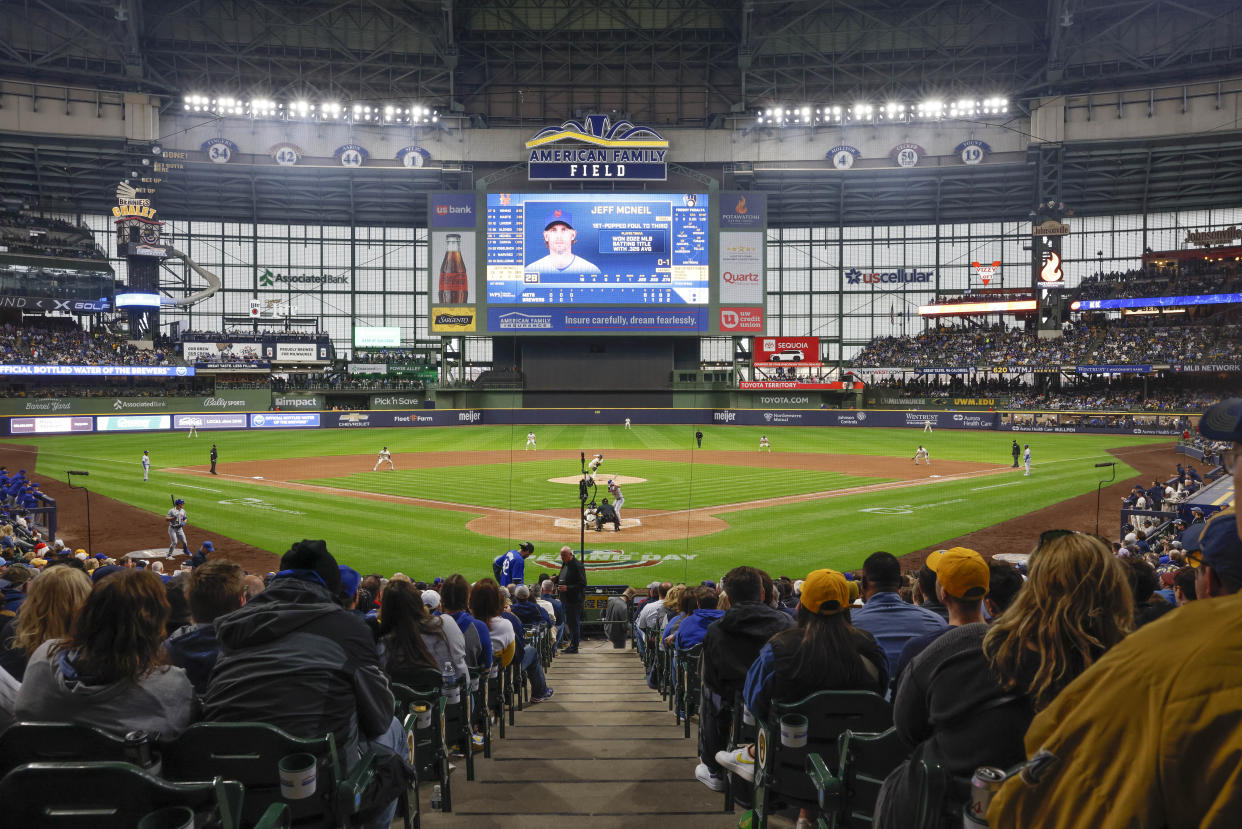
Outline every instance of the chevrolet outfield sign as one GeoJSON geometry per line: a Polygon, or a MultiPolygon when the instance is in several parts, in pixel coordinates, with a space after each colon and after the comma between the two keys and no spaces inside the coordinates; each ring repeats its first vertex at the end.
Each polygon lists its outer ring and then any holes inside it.
{"type": "Polygon", "coordinates": [[[591,115],[581,121],[569,120],[558,126],[545,128],[524,144],[528,152],[528,176],[530,180],[626,180],[663,181],[667,179],[667,155],[669,142],[653,129],[623,120],[613,123],[607,115],[591,115]]]}

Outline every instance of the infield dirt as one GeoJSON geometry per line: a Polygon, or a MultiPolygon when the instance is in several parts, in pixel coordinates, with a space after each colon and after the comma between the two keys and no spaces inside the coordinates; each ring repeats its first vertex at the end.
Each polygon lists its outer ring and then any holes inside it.
{"type": "MultiPolygon", "coordinates": [[[[892,479],[889,483],[676,511],[623,509],[623,517],[642,519],[642,526],[624,529],[619,537],[634,542],[705,535],[726,528],[729,512],[912,486],[934,474],[946,478],[1017,474],[1011,467],[938,460],[931,470],[902,459],[857,455],[781,454],[695,451],[692,462],[718,465],[762,464],[784,469],[833,471],[892,479]]],[[[957,545],[970,547],[986,554],[1028,551],[1042,530],[1059,527],[1094,529],[1096,510],[1096,493],[1089,493],[957,538],[940,540],[902,557],[904,567],[916,568],[931,550],[957,545]]],[[[574,518],[573,508],[521,512],[341,489],[352,497],[411,504],[481,514],[466,525],[473,531],[487,535],[561,541],[567,531],[555,527],[556,518],[574,518]]],[[[119,555],[131,550],[162,546],[167,540],[163,519],[122,502],[91,493],[93,551],[119,555]]],[[[323,491],[328,488],[296,482],[304,477],[332,478],[371,470],[374,457],[362,455],[241,462],[220,466],[221,477],[232,476],[281,488],[323,491]]],[[[1109,450],[1139,472],[1102,489],[1100,523],[1101,534],[1109,538],[1117,535],[1116,505],[1134,483],[1168,475],[1177,461],[1171,443],[1109,450]]],[[[42,489],[61,504],[59,535],[71,547],[86,547],[86,522],[81,490],[69,488],[62,480],[34,474],[42,489]]],[[[279,554],[195,527],[192,521],[186,529],[193,547],[207,537],[215,543],[217,557],[235,561],[251,572],[267,572],[276,566],[279,554]]],[[[508,452],[426,453],[393,456],[398,468],[407,469],[533,461],[508,452]]],[[[12,469],[33,469],[36,447],[0,443],[0,463],[12,469]]],[[[651,452],[616,450],[608,457],[638,464],[645,460],[691,463],[690,452],[651,452]]],[[[577,452],[540,452],[537,460],[578,460],[577,452]]],[[[193,474],[208,474],[205,466],[178,469],[193,474]]]]}

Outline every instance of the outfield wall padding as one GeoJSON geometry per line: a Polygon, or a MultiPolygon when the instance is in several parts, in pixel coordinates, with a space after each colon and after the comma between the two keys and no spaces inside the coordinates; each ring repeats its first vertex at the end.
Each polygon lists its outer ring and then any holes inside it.
{"type": "Polygon", "coordinates": [[[834,427],[923,429],[928,422],[935,429],[1041,433],[1081,433],[1160,436],[1176,436],[1180,432],[1174,427],[1042,424],[1015,425],[1011,413],[865,410],[734,409],[730,408],[588,409],[540,408],[536,409],[482,408],[298,412],[207,413],[200,415],[147,415],[84,417],[2,417],[1,434],[19,436],[84,433],[99,431],[148,431],[185,430],[192,419],[201,431],[248,429],[271,431],[292,428],[341,428],[354,429],[433,426],[510,425],[521,428],[541,424],[590,425],[621,425],[628,416],[637,428],[644,424],[684,425],[690,427],[709,425],[834,427]]]}

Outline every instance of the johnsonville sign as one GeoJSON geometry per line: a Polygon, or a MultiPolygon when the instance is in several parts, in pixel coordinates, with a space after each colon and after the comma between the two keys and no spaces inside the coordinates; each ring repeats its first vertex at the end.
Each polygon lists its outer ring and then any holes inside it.
{"type": "Polygon", "coordinates": [[[558,126],[546,127],[525,143],[528,154],[528,179],[533,180],[618,180],[667,181],[667,157],[669,142],[653,129],[624,120],[614,123],[606,115],[591,115],[581,121],[569,120],[558,126]]]}

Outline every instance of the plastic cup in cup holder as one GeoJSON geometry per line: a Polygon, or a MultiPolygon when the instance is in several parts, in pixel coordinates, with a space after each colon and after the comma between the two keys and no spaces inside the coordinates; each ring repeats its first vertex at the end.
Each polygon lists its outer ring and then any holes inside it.
{"type": "Polygon", "coordinates": [[[415,707],[416,721],[416,728],[421,729],[426,729],[431,727],[432,723],[432,713],[429,706],[421,705],[415,707]]]}
{"type": "Polygon", "coordinates": [[[310,797],[315,794],[317,782],[317,765],[315,756],[307,753],[296,753],[282,757],[278,764],[282,797],[287,800],[298,800],[310,797]]]}
{"type": "Polygon", "coordinates": [[[806,716],[799,714],[788,714],[781,717],[780,724],[782,745],[791,748],[800,748],[807,745],[808,739],[809,724],[806,716]]]}
{"type": "Polygon", "coordinates": [[[142,817],[138,824],[138,829],[194,829],[195,815],[191,808],[183,806],[170,806],[153,811],[142,817]]]}
{"type": "Polygon", "coordinates": [[[461,699],[461,688],[457,685],[450,686],[446,686],[444,690],[444,694],[447,704],[454,705],[460,703],[461,699]]]}

